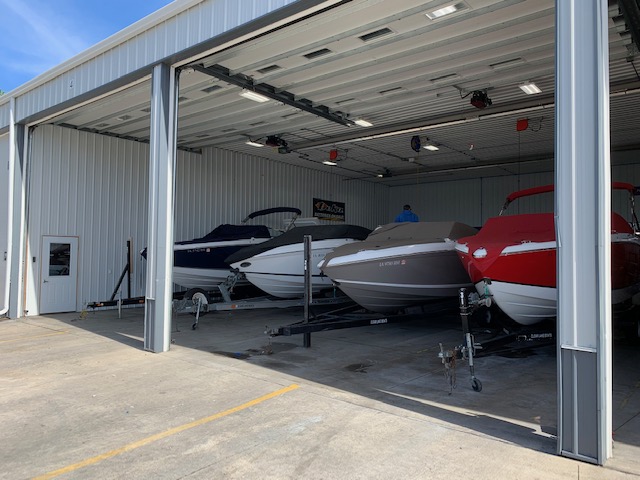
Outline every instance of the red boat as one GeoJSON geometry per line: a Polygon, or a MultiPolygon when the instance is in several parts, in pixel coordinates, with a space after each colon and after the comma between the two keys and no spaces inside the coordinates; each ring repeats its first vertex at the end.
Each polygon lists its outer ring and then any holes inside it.
{"type": "MultiPolygon", "coordinates": [[[[476,236],[462,238],[457,241],[456,250],[479,294],[491,296],[494,303],[508,316],[519,324],[530,325],[556,316],[557,299],[556,288],[556,243],[553,213],[504,215],[507,206],[516,199],[554,191],[554,185],[548,185],[515,192],[509,195],[499,215],[488,220],[476,236]]],[[[612,189],[628,191],[633,225],[627,222],[620,214],[612,212],[611,227],[612,285],[612,303],[616,304],[624,302],[640,291],[640,238],[638,234],[638,222],[634,208],[634,187],[630,183],[613,182],[612,189]]]]}

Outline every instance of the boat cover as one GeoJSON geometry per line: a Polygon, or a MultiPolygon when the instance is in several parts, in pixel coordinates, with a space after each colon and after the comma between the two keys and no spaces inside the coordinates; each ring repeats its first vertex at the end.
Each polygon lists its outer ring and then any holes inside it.
{"type": "Polygon", "coordinates": [[[477,234],[477,229],[456,221],[444,221],[442,222],[414,222],[392,223],[380,226],[371,233],[364,242],[347,244],[341,246],[326,256],[328,258],[353,254],[363,250],[377,250],[408,245],[409,244],[441,243],[447,238],[452,240],[477,234]]]}
{"type": "MultiPolygon", "coordinates": [[[[507,215],[489,218],[478,234],[468,242],[465,238],[459,239],[461,243],[469,243],[469,248],[474,249],[482,246],[499,245],[501,252],[503,247],[533,242],[555,242],[554,213],[536,213],[530,214],[507,215]]],[[[619,214],[612,212],[611,217],[611,232],[632,234],[633,230],[629,223],[619,214]]]]}
{"type": "Polygon", "coordinates": [[[225,262],[231,264],[246,259],[277,247],[304,242],[305,235],[310,235],[313,241],[341,238],[347,238],[359,240],[364,240],[371,232],[371,230],[363,227],[352,225],[315,225],[311,226],[306,226],[296,227],[281,235],[265,242],[250,246],[244,248],[226,258],[225,262]]]}
{"type": "Polygon", "coordinates": [[[242,225],[222,224],[203,237],[187,241],[175,242],[179,245],[183,245],[193,243],[204,243],[220,241],[227,241],[243,239],[258,238],[270,238],[271,236],[267,227],[263,225],[242,225]]]}

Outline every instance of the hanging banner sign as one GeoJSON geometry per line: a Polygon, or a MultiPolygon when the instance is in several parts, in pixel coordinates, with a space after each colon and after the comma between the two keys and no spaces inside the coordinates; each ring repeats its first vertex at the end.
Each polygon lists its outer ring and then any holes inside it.
{"type": "Polygon", "coordinates": [[[345,221],[345,203],[341,202],[337,202],[313,198],[313,216],[320,219],[336,221],[345,221]]]}

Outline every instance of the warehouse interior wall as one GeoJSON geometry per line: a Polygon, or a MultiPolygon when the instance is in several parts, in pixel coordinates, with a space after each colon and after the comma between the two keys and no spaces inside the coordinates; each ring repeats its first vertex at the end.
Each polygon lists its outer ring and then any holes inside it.
{"type": "MultiPolygon", "coordinates": [[[[131,238],[133,254],[132,296],[144,296],[146,264],[138,252],[146,246],[149,148],[148,144],[43,124],[35,129],[28,167],[28,190],[26,262],[24,284],[26,291],[26,315],[39,314],[39,289],[42,243],[44,235],[75,236],[79,241],[79,273],[76,311],[80,311],[90,302],[109,299],[126,264],[126,242],[131,238]]],[[[312,217],[313,198],[345,203],[346,222],[371,228],[391,222],[404,203],[409,203],[423,221],[456,220],[479,227],[490,217],[497,214],[507,194],[519,189],[553,182],[553,172],[419,184],[392,188],[375,182],[345,179],[330,169],[322,171],[213,148],[198,153],[179,151],[177,164],[175,226],[175,241],[201,237],[221,223],[238,223],[253,211],[278,206],[300,207],[303,217],[312,217]]],[[[633,163],[637,151],[614,155],[613,180],[640,184],[640,165],[633,163]]],[[[517,207],[520,213],[551,210],[554,204],[550,197],[517,207]]],[[[263,223],[282,228],[287,215],[271,218],[263,217],[263,223]]],[[[0,136],[0,159],[8,155],[8,137],[0,136]]],[[[6,219],[0,216],[0,242],[6,243],[6,219]]],[[[624,208],[623,200],[617,203],[614,197],[614,208],[624,208]]],[[[122,286],[120,295],[126,298],[126,288],[122,286]]],[[[0,262],[1,274],[7,262],[0,262]]]]}
{"type": "MultiPolygon", "coordinates": [[[[554,183],[554,171],[550,171],[541,173],[490,177],[480,177],[466,180],[426,183],[390,188],[387,216],[390,222],[400,212],[404,204],[410,204],[414,212],[419,216],[421,221],[434,221],[455,220],[477,227],[482,226],[489,217],[497,216],[508,194],[523,189],[554,183]]],[[[635,163],[640,156],[640,151],[612,152],[612,181],[623,182],[640,185],[640,163],[635,163]]],[[[510,213],[530,213],[554,211],[553,195],[549,194],[520,199],[509,207],[510,213]]],[[[612,208],[631,222],[627,202],[628,198],[620,192],[613,192],[612,208]]]]}
{"type": "MultiPolygon", "coordinates": [[[[213,148],[204,150],[201,161],[192,157],[179,162],[176,193],[176,240],[179,232],[186,239],[201,236],[220,223],[238,223],[250,213],[257,210],[274,207],[296,207],[302,211],[302,217],[313,217],[313,198],[345,203],[345,222],[372,228],[385,221],[385,212],[387,207],[389,187],[380,184],[347,179],[329,170],[325,171],[290,165],[253,156],[213,148]]],[[[280,217],[264,218],[269,224],[282,227],[284,220],[290,213],[280,217]]]]}
{"type": "MultiPolygon", "coordinates": [[[[133,258],[132,296],[144,296],[146,265],[139,253],[147,243],[148,177],[149,149],[148,144],[50,125],[35,128],[28,166],[27,248],[24,284],[26,291],[25,315],[38,315],[43,236],[69,236],[78,238],[78,278],[76,312],[84,309],[87,303],[109,299],[126,264],[126,241],[132,239],[133,258]]],[[[354,180],[346,181],[336,173],[325,172],[217,149],[205,149],[202,154],[178,150],[176,185],[175,241],[186,240],[202,236],[221,223],[239,223],[249,212],[276,206],[291,206],[301,208],[303,217],[312,217],[313,197],[345,203],[346,222],[373,228],[384,221],[389,189],[382,185],[354,180]]],[[[282,228],[285,216],[271,220],[263,216],[267,224],[282,228]]],[[[121,295],[126,298],[126,287],[122,286],[121,295]]]]}
{"type": "MultiPolygon", "coordinates": [[[[33,134],[30,157],[27,166],[27,179],[28,183],[26,261],[24,276],[26,291],[26,315],[39,314],[40,277],[43,236],[78,236],[78,279],[76,311],[81,310],[85,304],[92,301],[108,300],[126,263],[126,242],[131,237],[135,253],[143,248],[147,230],[148,174],[149,145],[44,124],[36,128],[33,134]]],[[[134,253],[132,293],[142,296],[144,279],[143,259],[134,253]]]]}

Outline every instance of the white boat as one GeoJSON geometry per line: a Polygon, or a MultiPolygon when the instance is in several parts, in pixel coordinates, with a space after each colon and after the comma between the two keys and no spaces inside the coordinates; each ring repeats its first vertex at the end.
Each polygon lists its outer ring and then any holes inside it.
{"type": "MultiPolygon", "coordinates": [[[[220,225],[203,237],[187,241],[175,242],[174,247],[173,283],[188,289],[197,288],[209,290],[224,282],[231,273],[229,264],[224,261],[228,256],[245,247],[262,243],[281,233],[264,225],[255,225],[247,224],[248,221],[257,217],[278,213],[294,213],[293,221],[301,213],[300,209],[288,207],[276,207],[251,213],[244,219],[240,225],[226,224],[220,225]]],[[[146,259],[146,247],[140,254],[146,259]]]]}
{"type": "Polygon", "coordinates": [[[384,313],[397,312],[408,306],[427,303],[431,300],[457,296],[460,288],[473,286],[469,276],[458,259],[455,249],[455,239],[476,234],[477,230],[465,224],[451,221],[447,222],[413,222],[388,224],[377,228],[362,242],[339,247],[325,257],[319,267],[348,296],[361,306],[372,311],[384,313]]]}
{"type": "Polygon", "coordinates": [[[370,233],[369,229],[352,225],[327,225],[325,226],[315,226],[297,227],[269,241],[240,250],[226,259],[227,263],[244,275],[248,281],[270,295],[281,298],[298,298],[304,296],[304,236],[308,235],[312,236],[311,249],[311,269],[312,293],[317,293],[324,289],[333,288],[331,279],[321,274],[318,264],[325,256],[339,246],[363,240],[370,233]]]}

